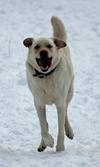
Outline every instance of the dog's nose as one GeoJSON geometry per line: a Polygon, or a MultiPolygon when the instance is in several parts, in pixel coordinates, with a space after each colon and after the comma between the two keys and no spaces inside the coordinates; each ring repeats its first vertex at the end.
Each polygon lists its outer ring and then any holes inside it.
{"type": "Polygon", "coordinates": [[[42,50],[41,52],[40,50],[40,58],[43,59],[47,59],[48,57],[48,52],[46,50],[42,50]]]}

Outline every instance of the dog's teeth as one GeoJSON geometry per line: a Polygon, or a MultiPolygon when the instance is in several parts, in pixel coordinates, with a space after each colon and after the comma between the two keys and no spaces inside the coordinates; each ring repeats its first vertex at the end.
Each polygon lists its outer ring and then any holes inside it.
{"type": "Polygon", "coordinates": [[[47,70],[48,68],[48,66],[45,68],[42,67],[43,70],[47,70]]]}
{"type": "Polygon", "coordinates": [[[45,68],[48,69],[48,66],[45,68]]]}

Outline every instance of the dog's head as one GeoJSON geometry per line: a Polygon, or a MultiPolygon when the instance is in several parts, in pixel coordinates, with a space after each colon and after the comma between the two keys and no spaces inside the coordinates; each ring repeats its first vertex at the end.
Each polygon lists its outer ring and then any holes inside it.
{"type": "Polygon", "coordinates": [[[45,73],[49,71],[51,70],[49,69],[53,69],[56,65],[58,61],[59,62],[60,57],[58,53],[59,49],[65,47],[66,45],[66,44],[63,40],[56,38],[40,38],[35,40],[32,38],[26,38],[23,42],[24,46],[29,48],[28,61],[32,63],[30,64],[36,69],[40,71],[45,73]]]}

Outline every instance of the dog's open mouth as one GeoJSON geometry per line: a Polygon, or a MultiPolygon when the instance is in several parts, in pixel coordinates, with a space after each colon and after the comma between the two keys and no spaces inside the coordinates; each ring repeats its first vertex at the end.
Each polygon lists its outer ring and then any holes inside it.
{"type": "Polygon", "coordinates": [[[44,59],[38,58],[36,58],[37,63],[40,67],[43,72],[47,72],[51,65],[52,61],[52,57],[48,58],[50,57],[44,59]]]}

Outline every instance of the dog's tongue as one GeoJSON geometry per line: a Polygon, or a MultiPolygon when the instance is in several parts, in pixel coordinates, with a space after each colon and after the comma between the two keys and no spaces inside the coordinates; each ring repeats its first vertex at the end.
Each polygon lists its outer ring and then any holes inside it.
{"type": "Polygon", "coordinates": [[[41,64],[43,68],[50,67],[51,66],[51,62],[52,58],[49,58],[45,59],[41,59],[41,64]]]}

